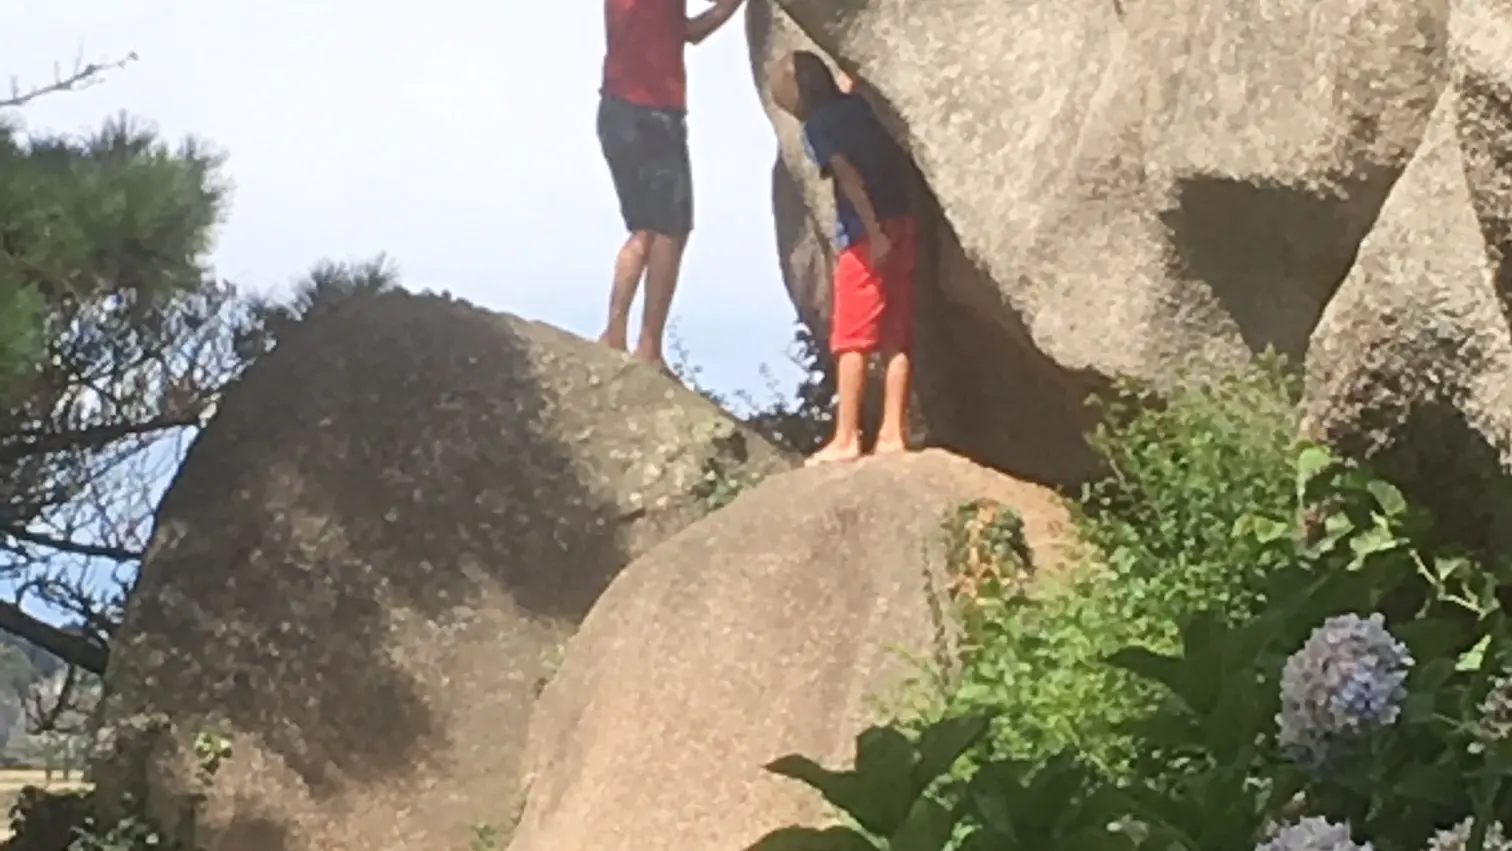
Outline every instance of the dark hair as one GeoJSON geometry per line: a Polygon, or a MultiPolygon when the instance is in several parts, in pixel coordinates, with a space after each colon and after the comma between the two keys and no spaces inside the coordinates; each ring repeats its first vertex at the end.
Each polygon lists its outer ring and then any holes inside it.
{"type": "Polygon", "coordinates": [[[814,109],[843,96],[829,67],[821,57],[809,51],[799,50],[790,54],[799,102],[805,115],[811,113],[814,109]]]}

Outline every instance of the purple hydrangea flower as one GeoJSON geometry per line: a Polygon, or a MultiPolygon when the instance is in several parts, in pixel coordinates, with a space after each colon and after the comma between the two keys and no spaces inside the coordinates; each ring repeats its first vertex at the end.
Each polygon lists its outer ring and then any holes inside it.
{"type": "Polygon", "coordinates": [[[1281,712],[1277,715],[1279,744],[1298,761],[1313,767],[1320,766],[1337,747],[1395,722],[1406,694],[1404,682],[1413,661],[1406,647],[1387,631],[1380,613],[1362,619],[1353,613],[1328,618],[1287,661],[1281,675],[1281,712]]]}
{"type": "MultiPolygon", "coordinates": [[[[1468,847],[1473,819],[1468,817],[1452,827],[1441,831],[1431,838],[1425,851],[1464,851],[1468,847]]],[[[1512,842],[1509,842],[1500,823],[1495,821],[1488,827],[1481,851],[1512,851],[1512,842]]]]}
{"type": "Polygon", "coordinates": [[[1322,817],[1313,816],[1303,818],[1294,823],[1280,828],[1266,841],[1256,846],[1256,851],[1373,851],[1371,843],[1357,844],[1352,840],[1349,824],[1335,824],[1322,817]]]}

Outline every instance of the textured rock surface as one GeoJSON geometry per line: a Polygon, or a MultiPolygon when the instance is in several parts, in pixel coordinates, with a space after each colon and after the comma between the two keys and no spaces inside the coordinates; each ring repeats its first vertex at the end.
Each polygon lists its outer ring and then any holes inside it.
{"type": "Polygon", "coordinates": [[[1512,342],[1498,302],[1495,271],[1487,261],[1467,178],[1466,158],[1455,138],[1461,104],[1453,91],[1445,92],[1421,149],[1389,197],[1348,278],[1322,316],[1308,367],[1306,428],[1404,482],[1423,503],[1456,508],[1440,515],[1441,528],[1457,539],[1500,546],[1512,544],[1506,524],[1496,518],[1507,506],[1499,500],[1502,461],[1512,443],[1507,417],[1512,413],[1512,342]]]}
{"type": "MultiPolygon", "coordinates": [[[[117,639],[108,676],[117,721],[167,716],[182,739],[202,729],[231,733],[235,752],[214,785],[203,846],[212,851],[321,851],[341,848],[430,849],[466,847],[472,824],[506,822],[517,806],[518,766],[530,705],[560,658],[561,645],[614,574],[632,558],[705,513],[693,492],[716,445],[736,474],[786,470],[790,461],[698,396],[627,359],[556,329],[434,298],[395,295],[359,302],[307,323],[229,391],[216,418],[197,441],[161,506],[154,538],[117,639]],[[748,452],[745,462],[731,460],[737,444],[748,452]]],[[[172,820],[172,795],[185,787],[171,752],[141,755],[152,768],[153,809],[172,820]]],[[[100,779],[107,794],[126,789],[134,766],[128,761],[100,779]]]]}
{"type": "Polygon", "coordinates": [[[876,700],[896,699],[901,679],[916,674],[896,648],[925,656],[935,649],[938,634],[929,591],[942,557],[941,519],[966,499],[991,498],[1019,509],[1040,570],[1059,560],[1068,517],[1054,495],[937,450],[906,457],[864,460],[855,466],[805,469],[775,477],[657,547],[621,572],[571,641],[563,668],[543,694],[532,719],[527,761],[531,776],[528,803],[511,851],[630,851],[634,849],[742,849],[773,827],[822,818],[823,805],[796,784],[770,776],[760,766],[795,750],[833,764],[851,757],[854,735],[875,718],[876,700]]]}
{"type": "MultiPolygon", "coordinates": [[[[912,154],[928,190],[920,192],[928,239],[919,363],[922,409],[936,440],[999,467],[1038,479],[1070,482],[1086,473],[1091,459],[1075,438],[1087,420],[1079,401],[1109,375],[1132,375],[1159,382],[1186,358],[1233,364],[1270,345],[1297,359],[1319,348],[1311,393],[1368,394],[1375,400],[1313,399],[1320,429],[1344,442],[1414,443],[1396,458],[1400,475],[1427,475],[1434,450],[1455,461],[1424,487],[1458,510],[1442,481],[1474,467],[1485,477],[1507,453],[1506,359],[1508,273],[1504,257],[1512,225],[1512,65],[1512,7],[1503,0],[1261,0],[1067,0],[943,0],[925,5],[879,0],[751,0],[748,24],[756,79],[787,49],[810,45],[852,72],[912,154]],[[1412,406],[1474,423],[1380,427],[1366,415],[1385,406],[1402,418],[1412,406]],[[1430,149],[1418,149],[1443,93],[1450,92],[1430,149]],[[1413,185],[1397,184],[1409,162],[1416,162],[1413,185]]],[[[830,219],[827,189],[804,158],[793,119],[771,111],[781,150],[774,172],[774,207],[788,290],[808,318],[827,311],[829,252],[816,225],[830,219]]]]}

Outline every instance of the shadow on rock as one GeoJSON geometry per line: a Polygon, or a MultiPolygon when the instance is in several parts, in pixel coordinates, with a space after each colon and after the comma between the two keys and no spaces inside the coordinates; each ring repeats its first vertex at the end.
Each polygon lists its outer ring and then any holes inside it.
{"type": "Polygon", "coordinates": [[[1371,227],[1394,179],[1359,179],[1333,192],[1215,175],[1193,175],[1178,181],[1176,207],[1161,214],[1176,253],[1173,272],[1183,279],[1207,285],[1236,323],[1248,348],[1258,353],[1270,347],[1297,363],[1306,356],[1309,339],[1323,311],[1354,263],[1358,246],[1371,227]]]}
{"type": "MultiPolygon", "coordinates": [[[[504,821],[520,786],[516,763],[533,697],[557,664],[561,646],[617,571],[634,555],[705,511],[692,497],[702,455],[735,427],[726,414],[649,370],[559,330],[433,298],[399,295],[352,305],[299,329],[228,391],[221,411],[195,444],[160,509],[155,538],[129,605],[109,674],[118,716],[166,713],[183,733],[209,718],[238,737],[238,752],[216,784],[216,794],[259,802],[268,816],[307,819],[297,845],[220,844],[217,849],[323,847],[325,822],[347,840],[426,849],[456,843],[470,823],[504,821]]],[[[770,470],[790,463],[757,438],[745,466],[770,470]]]]}

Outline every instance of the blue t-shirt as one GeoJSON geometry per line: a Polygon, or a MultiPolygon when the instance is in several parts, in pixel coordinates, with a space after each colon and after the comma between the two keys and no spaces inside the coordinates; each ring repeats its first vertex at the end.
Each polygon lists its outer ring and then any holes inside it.
{"type": "MultiPolygon", "coordinates": [[[[908,162],[906,155],[891,138],[864,98],[848,94],[816,109],[803,124],[803,137],[807,153],[818,165],[823,176],[831,177],[829,163],[834,155],[843,155],[857,170],[879,221],[909,213],[906,177],[908,162]]],[[[835,242],[840,249],[866,238],[865,230],[857,211],[836,185],[834,190],[837,215],[835,242]]]]}

